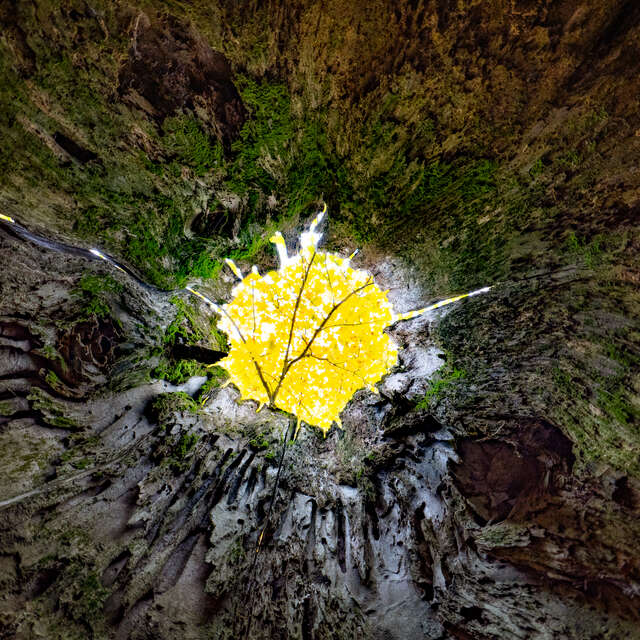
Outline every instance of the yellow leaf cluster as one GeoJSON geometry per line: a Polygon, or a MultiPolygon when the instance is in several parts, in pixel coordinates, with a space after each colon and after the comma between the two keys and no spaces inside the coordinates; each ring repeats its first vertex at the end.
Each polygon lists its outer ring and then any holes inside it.
{"type": "Polygon", "coordinates": [[[278,245],[282,263],[280,269],[260,276],[255,269],[244,278],[237,272],[240,282],[233,290],[233,301],[222,306],[219,327],[228,335],[230,346],[229,355],[217,364],[225,368],[244,399],[252,399],[294,414],[301,420],[327,432],[333,422],[340,424],[339,414],[358,388],[372,387],[397,361],[397,349],[383,329],[394,321],[393,309],[386,292],[380,290],[366,271],[353,269],[348,261],[336,254],[317,251],[315,236],[305,242],[297,255],[287,258],[282,236],[271,239],[278,245]]]}

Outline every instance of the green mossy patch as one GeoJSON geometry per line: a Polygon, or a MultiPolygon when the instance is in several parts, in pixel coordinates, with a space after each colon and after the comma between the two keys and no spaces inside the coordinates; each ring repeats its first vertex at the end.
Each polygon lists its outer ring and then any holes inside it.
{"type": "Polygon", "coordinates": [[[173,392],[157,395],[149,404],[145,411],[148,418],[159,425],[162,438],[153,451],[152,457],[154,461],[168,466],[176,473],[186,470],[190,464],[190,459],[201,436],[180,427],[176,433],[174,427],[179,424],[181,419],[190,415],[198,414],[199,406],[189,395],[183,392],[173,392]]]}
{"type": "Polygon", "coordinates": [[[80,580],[78,575],[74,581],[76,588],[74,595],[74,599],[67,604],[68,610],[72,618],[79,622],[87,623],[92,625],[103,618],[103,610],[105,602],[110,594],[109,590],[104,587],[98,575],[94,572],[90,572],[84,574],[80,580]]]}
{"type": "Polygon", "coordinates": [[[417,403],[415,408],[418,410],[428,409],[432,401],[436,401],[442,397],[447,389],[457,381],[467,376],[465,371],[454,366],[446,366],[438,370],[438,371],[430,381],[429,386],[423,398],[417,403]]]}
{"type": "Polygon", "coordinates": [[[270,433],[260,433],[249,439],[248,443],[251,448],[257,451],[261,451],[269,449],[272,443],[269,437],[270,433]]]}
{"type": "Polygon", "coordinates": [[[181,170],[180,166],[186,166],[192,169],[196,176],[202,177],[212,170],[221,166],[224,161],[224,153],[220,142],[211,138],[197,119],[191,116],[177,116],[165,119],[162,128],[164,134],[162,138],[162,147],[168,158],[174,158],[169,165],[157,163],[153,164],[155,172],[168,170],[180,176],[181,170]]]}
{"type": "MultiPolygon", "coordinates": [[[[55,55],[42,54],[32,84],[60,109],[45,115],[17,75],[8,83],[5,102],[18,104],[27,117],[51,135],[61,126],[61,113],[65,113],[66,130],[100,158],[99,162],[61,164],[49,147],[12,117],[4,121],[21,152],[8,163],[28,180],[43,181],[65,199],[72,196],[76,204],[68,213],[77,235],[114,253],[140,271],[144,277],[162,288],[185,284],[189,279],[217,277],[224,256],[248,262],[272,259],[268,239],[276,224],[311,213],[322,198],[328,203],[333,217],[361,242],[374,239],[392,241],[395,231],[413,220],[426,218],[433,203],[456,199],[465,207],[493,188],[493,162],[474,158],[448,163],[414,155],[415,136],[408,136],[408,126],[398,122],[394,112],[402,98],[392,94],[347,137],[349,156],[340,149],[330,125],[331,113],[324,107],[299,109],[285,83],[238,74],[235,81],[250,116],[226,155],[216,137],[191,113],[178,113],[156,128],[129,107],[113,109],[112,98],[98,76],[91,75],[89,64],[75,64],[68,50],[55,55]],[[185,236],[185,224],[202,205],[193,184],[198,179],[206,188],[239,196],[241,224],[237,236],[230,240],[185,236]],[[118,141],[132,138],[132,131],[143,138],[146,150],[122,148],[118,141]]],[[[122,43],[117,38],[105,40],[91,52],[105,74],[113,78],[122,43]]],[[[432,137],[434,125],[428,118],[422,128],[426,137],[432,137]]],[[[105,306],[95,302],[95,314],[107,313],[105,306]]],[[[11,55],[5,51],[5,65],[11,55]]]]}
{"type": "Polygon", "coordinates": [[[174,296],[169,300],[176,308],[176,313],[175,317],[168,326],[163,337],[163,343],[168,346],[173,346],[179,338],[187,344],[194,344],[203,339],[205,335],[204,331],[201,325],[197,309],[191,300],[187,302],[178,296],[174,296]]]}
{"type": "Polygon", "coordinates": [[[162,339],[163,345],[160,362],[152,372],[152,375],[165,380],[174,384],[182,384],[192,377],[197,376],[207,376],[209,380],[216,380],[219,376],[218,372],[209,372],[205,365],[195,360],[189,359],[176,359],[173,354],[173,349],[178,343],[192,345],[203,342],[215,349],[224,351],[228,349],[226,337],[217,327],[217,318],[213,315],[203,315],[198,313],[197,301],[190,299],[186,301],[174,295],[170,300],[176,308],[176,316],[168,326],[162,339]]]}
{"type": "Polygon", "coordinates": [[[170,468],[176,472],[181,472],[186,470],[190,466],[189,458],[200,438],[199,435],[192,433],[183,433],[175,444],[170,455],[166,461],[170,468]]]}
{"type": "Polygon", "coordinates": [[[104,319],[113,316],[112,306],[114,298],[119,296],[123,290],[123,286],[107,274],[101,275],[90,273],[85,273],[76,286],[71,290],[72,295],[81,302],[81,317],[87,319],[94,317],[104,319]]]}
{"type": "Polygon", "coordinates": [[[483,527],[475,538],[476,543],[485,549],[496,549],[514,547],[527,547],[531,542],[531,535],[527,527],[521,524],[503,522],[498,524],[483,527]]]}
{"type": "Polygon", "coordinates": [[[171,392],[160,394],[153,399],[147,408],[146,413],[150,420],[159,424],[163,424],[167,422],[176,414],[184,413],[186,414],[198,412],[199,408],[196,402],[189,395],[184,392],[171,392]]]}
{"type": "Polygon", "coordinates": [[[153,370],[152,375],[165,380],[173,384],[183,384],[191,378],[197,376],[206,376],[207,370],[203,364],[195,360],[180,360],[176,361],[161,361],[159,365],[153,370]]]}
{"type": "Polygon", "coordinates": [[[620,351],[617,344],[608,342],[596,344],[593,353],[588,354],[590,365],[567,361],[561,366],[554,366],[552,378],[554,383],[552,394],[555,402],[552,410],[557,420],[566,430],[576,444],[578,451],[585,462],[610,465],[636,476],[640,476],[640,464],[637,459],[640,448],[640,431],[637,426],[640,419],[640,407],[633,404],[632,379],[637,366],[637,357],[633,354],[620,351]],[[600,368],[595,369],[595,363],[601,363],[604,356],[615,363],[609,374],[603,374],[600,368]]]}
{"type": "Polygon", "coordinates": [[[0,416],[7,417],[11,416],[18,411],[18,410],[12,401],[0,401],[0,416]]]}
{"type": "Polygon", "coordinates": [[[44,422],[53,427],[71,430],[78,430],[82,428],[73,418],[68,417],[67,410],[64,405],[56,400],[51,396],[41,389],[37,387],[32,387],[28,396],[31,408],[39,414],[44,422]]]}
{"type": "Polygon", "coordinates": [[[216,366],[206,368],[207,379],[200,389],[198,395],[198,402],[204,402],[209,397],[212,391],[220,387],[227,379],[228,375],[225,369],[216,366]]]}

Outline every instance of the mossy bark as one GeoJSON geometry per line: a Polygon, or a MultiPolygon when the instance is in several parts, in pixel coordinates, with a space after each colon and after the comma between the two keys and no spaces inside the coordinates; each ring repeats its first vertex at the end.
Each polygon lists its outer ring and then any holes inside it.
{"type": "Polygon", "coordinates": [[[640,119],[638,109],[640,8],[628,1],[364,3],[97,2],[18,0],[0,7],[0,212],[45,235],[109,251],[162,291],[147,290],[103,265],[49,252],[0,231],[3,262],[0,321],[0,414],[3,448],[0,627],[14,637],[239,637],[253,615],[252,637],[403,637],[627,638],[636,633],[640,564],[637,547],[640,495],[638,242],[640,119]],[[360,392],[344,413],[345,432],[321,438],[309,430],[288,447],[281,487],[254,574],[251,568],[275,473],[274,452],[286,417],[242,403],[214,372],[202,390],[152,381],[153,370],[178,383],[200,371],[173,348],[182,341],[196,353],[225,348],[213,323],[198,306],[187,305],[177,290],[189,280],[221,302],[232,287],[220,259],[232,256],[242,267],[275,265],[268,239],[276,227],[291,241],[322,199],[330,205],[326,244],[343,253],[361,247],[360,265],[371,270],[401,311],[487,284],[497,287],[436,317],[413,320],[391,330],[402,349],[402,366],[382,386],[381,398],[360,392]],[[199,410],[178,389],[210,404],[199,410]]]}

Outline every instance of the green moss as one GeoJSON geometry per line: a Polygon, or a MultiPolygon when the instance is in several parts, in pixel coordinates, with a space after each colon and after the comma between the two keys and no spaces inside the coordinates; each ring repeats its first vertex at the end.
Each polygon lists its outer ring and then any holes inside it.
{"type": "Polygon", "coordinates": [[[63,415],[54,415],[45,420],[53,426],[60,428],[74,430],[80,428],[78,424],[73,420],[63,415]]]}
{"type": "Polygon", "coordinates": [[[82,277],[75,289],[92,295],[98,295],[106,292],[121,293],[124,287],[109,275],[98,275],[90,273],[86,273],[82,277]]]}
{"type": "Polygon", "coordinates": [[[198,402],[204,402],[209,396],[212,390],[220,387],[226,380],[228,376],[226,370],[217,366],[206,368],[207,379],[200,389],[198,397],[198,402]]]}
{"type": "Polygon", "coordinates": [[[96,298],[92,298],[83,305],[83,316],[86,317],[94,316],[100,318],[108,318],[111,314],[111,309],[109,305],[96,298]]]}
{"type": "MultiPolygon", "coordinates": [[[[197,375],[207,375],[208,371],[203,364],[193,360],[174,360],[171,354],[171,349],[179,339],[187,344],[193,344],[203,340],[208,332],[209,339],[215,341],[215,347],[226,350],[227,345],[225,336],[217,328],[217,318],[208,319],[197,314],[197,309],[190,301],[186,302],[181,298],[175,296],[170,299],[177,310],[175,318],[168,326],[162,340],[164,347],[164,356],[151,374],[175,384],[180,384],[197,375]]],[[[217,378],[219,374],[215,373],[208,378],[217,378]]]]}
{"type": "Polygon", "coordinates": [[[149,405],[146,412],[150,420],[160,424],[165,423],[171,419],[176,413],[198,413],[199,409],[197,403],[189,395],[184,392],[171,392],[160,394],[153,399],[149,405]]]}
{"type": "Polygon", "coordinates": [[[640,412],[635,409],[627,399],[627,392],[623,385],[620,384],[611,391],[605,390],[600,390],[597,395],[598,404],[608,415],[614,421],[622,425],[628,425],[632,419],[640,418],[640,412]]]}
{"type": "Polygon", "coordinates": [[[85,273],[71,293],[82,301],[81,314],[81,318],[89,318],[93,316],[100,318],[106,318],[112,316],[111,304],[111,300],[114,294],[119,294],[123,291],[123,286],[117,282],[110,276],[105,274],[101,276],[90,273],[85,273]]]}
{"type": "Polygon", "coordinates": [[[175,449],[174,454],[177,460],[181,461],[185,459],[195,446],[198,441],[200,437],[196,434],[189,434],[183,433],[180,438],[175,449]]]}
{"type": "Polygon", "coordinates": [[[190,360],[168,361],[164,360],[153,370],[152,375],[165,380],[173,384],[182,384],[191,378],[197,376],[205,376],[207,372],[205,365],[195,360],[190,360]]]}
{"type": "Polygon", "coordinates": [[[81,453],[81,451],[75,448],[73,448],[66,451],[60,456],[60,460],[65,463],[70,463],[75,469],[82,470],[88,468],[91,464],[91,460],[86,457],[78,457],[81,453]]]}
{"type": "Polygon", "coordinates": [[[624,348],[612,340],[603,340],[602,343],[608,357],[618,363],[622,368],[623,372],[627,372],[634,366],[640,365],[640,356],[632,352],[628,348],[624,348]]]}
{"type": "Polygon", "coordinates": [[[182,261],[176,276],[177,282],[181,285],[185,285],[190,278],[212,279],[217,278],[223,266],[223,262],[216,258],[212,257],[206,243],[196,240],[191,241],[192,251],[184,254],[182,261]]]}
{"type": "Polygon", "coordinates": [[[490,549],[520,546],[526,546],[530,544],[530,534],[526,526],[520,524],[508,523],[505,522],[489,526],[483,527],[475,537],[476,541],[482,546],[490,549]]]}
{"type": "Polygon", "coordinates": [[[31,408],[39,413],[44,421],[51,426],[64,429],[76,430],[81,428],[76,421],[66,416],[64,406],[40,388],[33,387],[27,397],[31,404],[31,408]]]}
{"type": "Polygon", "coordinates": [[[162,145],[170,157],[174,155],[181,164],[192,168],[197,176],[202,176],[213,168],[222,166],[224,158],[222,146],[219,141],[212,141],[211,137],[205,132],[199,121],[192,117],[183,115],[165,119],[163,126],[164,135],[162,139],[162,145]]]}
{"type": "Polygon", "coordinates": [[[585,263],[587,267],[592,268],[600,263],[603,252],[602,245],[603,239],[601,236],[597,236],[588,241],[586,239],[578,237],[574,232],[571,232],[568,237],[565,243],[565,249],[572,257],[580,259],[585,263]]]}
{"type": "MultiPolygon", "coordinates": [[[[235,80],[250,115],[225,158],[221,145],[191,113],[167,118],[158,132],[138,112],[112,108],[111,95],[91,65],[114,76],[124,42],[110,39],[93,48],[87,65],[76,64],[71,40],[54,55],[43,52],[33,82],[64,112],[86,146],[101,154],[101,162],[61,166],[45,145],[10,119],[5,125],[28,142],[13,147],[26,150],[11,166],[26,179],[45,183],[51,189],[77,203],[68,213],[77,234],[127,261],[152,283],[167,288],[185,284],[191,278],[217,278],[225,255],[249,262],[271,258],[270,229],[263,229],[274,212],[266,207],[269,196],[278,200],[277,218],[292,218],[311,211],[323,197],[328,203],[333,215],[361,240],[371,239],[371,228],[376,228],[377,239],[392,239],[396,230],[412,220],[443,217],[430,209],[453,194],[464,207],[491,188],[493,167],[489,161],[468,159],[453,165],[426,159],[415,153],[415,138],[433,140],[435,125],[428,117],[417,127],[399,123],[393,112],[401,98],[393,93],[384,98],[379,109],[347,135],[348,150],[337,149],[335,133],[329,131],[329,111],[325,108],[292,109],[292,97],[284,83],[238,75],[235,80]],[[202,204],[193,192],[194,173],[207,188],[228,190],[243,197],[242,224],[236,246],[214,239],[184,236],[184,224],[202,204]],[[145,152],[122,148],[120,140],[130,139],[132,130],[145,137],[145,152]]],[[[30,102],[21,80],[17,76],[7,89],[6,105],[13,105],[20,95],[19,111],[24,112],[48,132],[60,125],[30,102]]],[[[107,302],[100,296],[91,298],[86,308],[90,314],[107,315],[107,302]]]]}
{"type": "MultiPolygon", "coordinates": [[[[11,64],[12,54],[7,42],[3,39],[0,43],[0,76],[3,80],[0,84],[0,130],[6,140],[12,140],[15,135],[21,135],[20,127],[16,123],[16,116],[20,113],[21,107],[25,100],[25,87],[23,81],[11,64]]],[[[0,148],[0,184],[4,184],[14,167],[14,158],[11,144],[2,144],[0,148]]]]}
{"type": "Polygon", "coordinates": [[[570,393],[573,389],[572,380],[572,376],[567,372],[555,365],[552,370],[552,377],[553,381],[557,388],[562,390],[566,393],[570,393]]]}
{"type": "Polygon", "coordinates": [[[13,404],[9,401],[0,401],[0,416],[8,417],[14,414],[16,410],[13,404]]]}
{"type": "MultiPolygon", "coordinates": [[[[34,32],[29,44],[37,50],[37,72],[31,81],[62,112],[81,143],[100,155],[100,161],[61,166],[46,146],[7,115],[5,132],[27,141],[12,146],[24,150],[8,164],[16,174],[35,183],[43,182],[64,200],[76,202],[67,212],[77,234],[130,263],[147,280],[165,289],[183,285],[191,278],[217,278],[225,255],[249,262],[272,258],[266,225],[312,212],[322,198],[327,201],[334,218],[359,239],[394,242],[396,231],[417,220],[436,221],[479,206],[471,203],[486,196],[494,186],[492,161],[479,157],[443,162],[424,152],[437,137],[437,125],[430,116],[409,124],[398,119],[396,109],[407,107],[407,97],[394,92],[382,97],[358,126],[343,130],[330,124],[335,115],[326,106],[312,107],[298,95],[292,97],[285,83],[238,74],[234,79],[250,115],[225,157],[221,143],[192,112],[167,117],[158,131],[141,113],[122,104],[114,108],[111,87],[103,78],[114,78],[129,42],[114,35],[91,45],[81,63],[75,54],[76,42],[66,33],[52,56],[46,43],[34,32]],[[206,189],[230,191],[244,197],[240,213],[242,224],[236,244],[216,238],[184,237],[184,225],[202,206],[200,195],[193,192],[194,174],[206,189]],[[141,137],[145,152],[121,144],[134,138],[141,137]],[[276,212],[266,206],[271,195],[279,202],[276,212]]],[[[50,133],[60,124],[32,103],[23,81],[7,68],[6,113],[24,113],[50,133]]],[[[465,275],[488,263],[484,254],[474,259],[474,250],[488,245],[484,237],[469,233],[461,248],[466,255],[465,275]]],[[[107,303],[92,299],[87,308],[91,314],[106,315],[107,303]]]]}
{"type": "Polygon", "coordinates": [[[61,367],[66,368],[66,364],[60,353],[58,351],[54,346],[49,344],[45,344],[45,345],[36,351],[45,358],[51,361],[57,362],[61,367]]]}
{"type": "Polygon", "coordinates": [[[615,340],[596,337],[590,344],[589,350],[581,352],[584,361],[553,367],[552,373],[552,393],[553,401],[550,408],[555,419],[569,435],[576,445],[576,450],[581,464],[595,462],[609,465],[632,475],[640,475],[638,456],[640,449],[640,433],[636,427],[640,412],[632,402],[632,381],[635,369],[635,355],[622,349],[615,340]],[[615,366],[606,370],[614,373],[603,373],[601,366],[603,356],[608,357],[615,366]]]}
{"type": "Polygon", "coordinates": [[[162,463],[167,465],[177,473],[182,472],[189,468],[190,463],[189,460],[201,436],[193,433],[182,433],[179,438],[165,443],[156,454],[167,454],[162,463]]]}
{"type": "Polygon", "coordinates": [[[250,447],[254,449],[259,451],[268,449],[271,445],[271,441],[268,437],[270,433],[260,433],[250,439],[248,443],[250,447]]]}
{"type": "MultiPolygon", "coordinates": [[[[29,184],[45,184],[59,199],[74,202],[74,206],[65,211],[65,217],[73,221],[75,233],[97,246],[105,248],[130,264],[156,285],[170,288],[187,277],[190,265],[195,262],[198,275],[212,270],[206,263],[206,249],[201,239],[186,239],[182,231],[186,216],[193,205],[185,193],[182,167],[188,167],[199,176],[207,170],[221,153],[218,143],[211,143],[196,119],[184,116],[169,119],[161,136],[139,114],[123,109],[114,109],[109,91],[101,79],[106,66],[117,75],[117,57],[112,50],[100,52],[94,67],[74,64],[68,51],[39,60],[38,71],[31,80],[34,86],[31,92],[24,91],[23,81],[16,78],[15,86],[4,85],[7,91],[5,103],[17,105],[16,113],[21,113],[46,133],[53,134],[61,124],[43,112],[28,96],[38,89],[65,114],[65,125],[78,132],[79,142],[101,155],[99,162],[65,164],[60,162],[43,142],[15,119],[0,122],[0,132],[11,141],[11,159],[6,159],[8,185],[13,171],[29,184]],[[121,146],[121,141],[129,136],[132,129],[147,137],[146,144],[171,157],[167,162],[152,162],[147,155],[121,146]],[[178,171],[163,170],[175,165],[178,171]]],[[[107,308],[92,301],[91,313],[104,314],[107,308]]],[[[120,44],[108,41],[101,44],[105,50],[120,44]]],[[[89,57],[97,51],[85,51],[89,57]]]]}
{"type": "Polygon", "coordinates": [[[209,334],[211,341],[216,345],[219,350],[226,352],[229,350],[229,346],[227,336],[224,332],[220,331],[217,327],[218,318],[212,315],[210,323],[209,334]]]}
{"type": "Polygon", "coordinates": [[[250,209],[256,212],[261,196],[277,190],[283,184],[286,174],[286,165],[283,156],[294,139],[294,126],[290,108],[290,98],[286,87],[282,84],[256,81],[246,76],[241,76],[236,79],[244,103],[250,113],[250,117],[241,130],[239,137],[232,145],[232,159],[225,168],[226,172],[225,186],[235,193],[248,195],[250,209]],[[270,168],[266,168],[265,157],[274,158],[274,165],[270,168]]]}
{"type": "MultiPolygon", "coordinates": [[[[110,594],[109,590],[103,586],[97,573],[93,572],[89,572],[81,580],[79,575],[74,583],[75,586],[73,599],[67,603],[68,610],[72,618],[76,621],[93,625],[103,619],[103,611],[105,602],[110,594]]],[[[82,574],[82,569],[78,571],[82,574]]]]}
{"type": "Polygon", "coordinates": [[[558,157],[556,161],[556,165],[559,169],[564,170],[569,170],[573,171],[577,169],[581,165],[582,158],[581,154],[575,149],[572,149],[565,152],[558,157]]]}
{"type": "Polygon", "coordinates": [[[437,374],[435,379],[430,380],[429,386],[423,398],[416,404],[416,409],[428,409],[432,401],[440,399],[444,394],[444,392],[456,382],[467,375],[465,371],[452,366],[452,369],[441,369],[437,374]]]}
{"type": "Polygon", "coordinates": [[[356,485],[364,501],[371,504],[375,503],[377,492],[371,477],[364,472],[364,468],[360,468],[356,476],[356,485]]]}
{"type": "Polygon", "coordinates": [[[246,552],[242,544],[242,540],[238,538],[229,551],[228,557],[229,561],[232,565],[237,565],[241,564],[244,560],[246,556],[246,552]]]}
{"type": "Polygon", "coordinates": [[[45,376],[45,380],[52,388],[57,389],[63,385],[62,381],[60,379],[54,371],[48,371],[45,376]]]}
{"type": "MultiPolygon", "coordinates": [[[[451,228],[462,232],[452,245],[442,249],[434,262],[449,273],[451,286],[468,286],[470,280],[485,279],[484,274],[496,274],[496,265],[504,262],[504,242],[475,223],[496,187],[496,163],[489,159],[461,158],[452,163],[422,159],[414,154],[414,143],[405,125],[400,125],[392,113],[398,97],[391,95],[372,118],[364,119],[359,129],[350,133],[351,158],[341,157],[327,133],[327,111],[310,109],[294,116],[288,90],[282,84],[241,76],[236,80],[250,116],[221,166],[224,188],[245,197],[245,222],[239,234],[239,246],[227,253],[237,261],[254,262],[271,253],[268,240],[273,228],[262,229],[251,225],[256,221],[263,224],[268,213],[266,205],[269,196],[275,195],[280,204],[281,217],[290,218],[315,207],[321,197],[329,204],[333,219],[346,226],[348,233],[363,242],[373,239],[374,228],[376,242],[398,245],[398,230],[418,220],[432,224],[436,233],[442,232],[443,220],[451,228]]],[[[218,273],[220,261],[207,255],[202,257],[205,275],[218,273]]],[[[424,135],[433,136],[433,122],[427,122],[424,135]]],[[[283,223],[280,218],[269,223],[274,227],[283,223]]],[[[191,260],[190,269],[197,263],[191,260]]]]}
{"type": "MultiPolygon", "coordinates": [[[[236,81],[244,103],[250,114],[237,139],[232,143],[230,156],[224,162],[222,175],[225,189],[245,197],[246,203],[246,230],[253,221],[264,222],[267,215],[267,198],[274,195],[280,203],[279,217],[289,218],[316,206],[322,196],[331,201],[333,193],[342,189],[336,181],[340,161],[331,150],[326,137],[325,122],[326,114],[308,109],[301,118],[292,114],[291,97],[286,86],[280,83],[254,79],[241,74],[236,81]]],[[[268,244],[269,232],[256,235],[253,231],[245,238],[241,238],[241,246],[235,250],[234,259],[252,261],[268,244]]]]}
{"type": "Polygon", "coordinates": [[[540,175],[544,172],[544,164],[542,158],[538,158],[533,164],[529,170],[529,174],[533,179],[540,175]]]}
{"type": "Polygon", "coordinates": [[[197,313],[193,306],[186,302],[180,297],[174,296],[169,300],[176,308],[176,316],[166,329],[163,339],[164,344],[168,346],[174,345],[179,337],[183,339],[188,344],[193,344],[204,338],[204,333],[199,326],[197,313]]]}

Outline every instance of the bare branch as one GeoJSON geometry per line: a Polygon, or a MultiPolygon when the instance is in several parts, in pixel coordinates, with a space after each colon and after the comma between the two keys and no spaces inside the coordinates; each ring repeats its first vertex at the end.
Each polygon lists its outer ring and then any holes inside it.
{"type": "MultiPolygon", "coordinates": [[[[365,284],[353,290],[339,302],[334,305],[320,325],[318,327],[300,355],[288,362],[287,361],[289,348],[291,341],[293,329],[293,324],[292,322],[290,337],[282,375],[280,381],[273,394],[273,402],[278,393],[287,374],[293,365],[300,360],[307,354],[315,339],[331,317],[339,308],[353,296],[373,284],[373,280],[371,277],[365,284]]],[[[303,282],[303,287],[306,282],[306,278],[308,274],[308,269],[303,282]]],[[[297,308],[302,292],[302,288],[297,301],[297,308]]]]}

